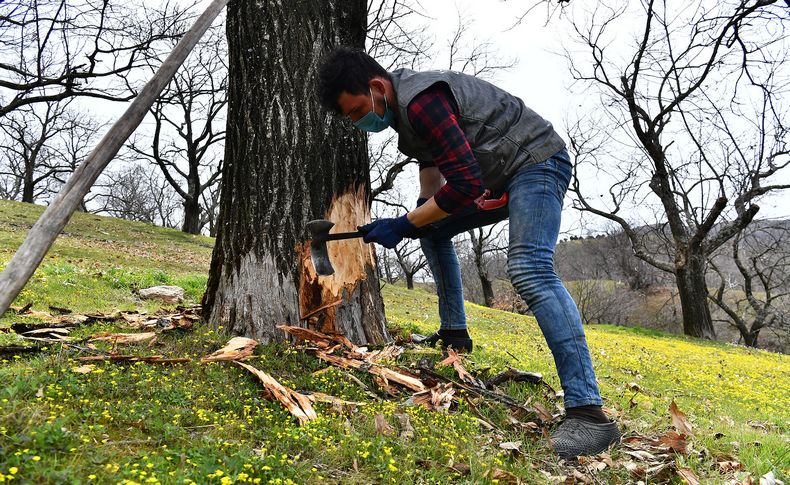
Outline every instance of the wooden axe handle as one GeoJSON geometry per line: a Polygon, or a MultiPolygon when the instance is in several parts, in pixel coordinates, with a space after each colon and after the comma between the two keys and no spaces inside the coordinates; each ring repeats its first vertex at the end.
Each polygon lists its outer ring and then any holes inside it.
{"type": "Polygon", "coordinates": [[[324,241],[339,240],[357,238],[363,237],[366,234],[360,231],[353,232],[346,232],[340,233],[328,234],[324,241]]]}

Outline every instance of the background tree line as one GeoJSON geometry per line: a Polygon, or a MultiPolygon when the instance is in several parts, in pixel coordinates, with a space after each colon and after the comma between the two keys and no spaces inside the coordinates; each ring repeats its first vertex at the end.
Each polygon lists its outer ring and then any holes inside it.
{"type": "MultiPolygon", "coordinates": [[[[577,210],[612,222],[605,236],[560,243],[556,269],[567,282],[587,322],[648,326],[787,350],[788,288],[786,221],[759,220],[759,201],[787,189],[787,93],[786,6],[777,1],[721,2],[697,9],[680,9],[666,2],[645,0],[637,7],[626,2],[602,4],[591,13],[575,9],[575,2],[533,2],[544,7],[547,21],[569,26],[576,38],[561,46],[571,71],[592,104],[571,115],[563,127],[577,168],[569,202],[577,210]],[[615,56],[609,47],[627,23],[636,41],[615,56]]],[[[46,204],[98,140],[112,114],[91,112],[98,99],[108,103],[128,101],[162,61],[196,14],[192,4],[165,4],[161,8],[104,0],[47,0],[36,2],[3,2],[0,13],[0,197],[46,204]]],[[[216,235],[221,197],[228,82],[228,46],[223,28],[210,32],[155,104],[145,124],[83,203],[83,210],[216,235]]],[[[497,57],[492,41],[469,37],[473,21],[456,11],[456,28],[446,40],[428,36],[430,20],[422,16],[418,2],[382,0],[366,3],[365,47],[387,67],[440,68],[458,70],[495,80],[497,73],[514,66],[515,60],[497,57]]],[[[528,313],[505,282],[506,225],[501,224],[457,237],[468,300],[528,313]]],[[[374,217],[411,209],[416,161],[398,155],[393,137],[370,137],[368,148],[374,217]]],[[[424,259],[415,241],[407,241],[393,251],[378,250],[378,274],[385,281],[431,284],[424,259]]],[[[514,26],[534,9],[514,13],[514,26]]]]}

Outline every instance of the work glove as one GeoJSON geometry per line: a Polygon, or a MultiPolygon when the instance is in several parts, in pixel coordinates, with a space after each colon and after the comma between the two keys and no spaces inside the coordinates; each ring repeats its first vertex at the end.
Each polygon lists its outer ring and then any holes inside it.
{"type": "Polygon", "coordinates": [[[378,219],[357,229],[364,234],[363,241],[367,243],[377,243],[386,248],[391,249],[395,247],[402,241],[404,237],[409,237],[417,231],[417,227],[408,220],[406,214],[397,218],[388,218],[378,219]]]}

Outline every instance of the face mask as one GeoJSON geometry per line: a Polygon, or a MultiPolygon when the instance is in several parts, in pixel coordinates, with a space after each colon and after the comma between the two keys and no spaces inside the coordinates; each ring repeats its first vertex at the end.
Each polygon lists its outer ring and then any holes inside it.
{"type": "Polygon", "coordinates": [[[383,117],[375,113],[375,101],[371,92],[371,98],[373,106],[372,110],[354,123],[356,127],[364,131],[371,132],[378,132],[382,131],[391,125],[394,118],[394,113],[388,106],[385,96],[385,112],[383,117]]]}

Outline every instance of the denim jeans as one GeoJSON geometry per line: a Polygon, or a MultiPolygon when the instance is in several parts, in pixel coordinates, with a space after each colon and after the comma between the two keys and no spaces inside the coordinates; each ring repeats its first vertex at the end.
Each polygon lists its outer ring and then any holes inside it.
{"type": "MultiPolygon", "coordinates": [[[[571,179],[572,169],[567,152],[563,150],[545,161],[522,168],[509,180],[509,247],[507,265],[508,275],[514,287],[533,313],[552,353],[564,393],[565,407],[602,404],[578,308],[554,270],[553,257],[559,232],[563,199],[571,179]]],[[[424,237],[420,241],[437,287],[441,327],[449,329],[466,328],[460,268],[451,237],[458,233],[446,229],[430,237],[424,237]]],[[[467,219],[466,223],[456,225],[468,228],[471,224],[467,219]]]]}

